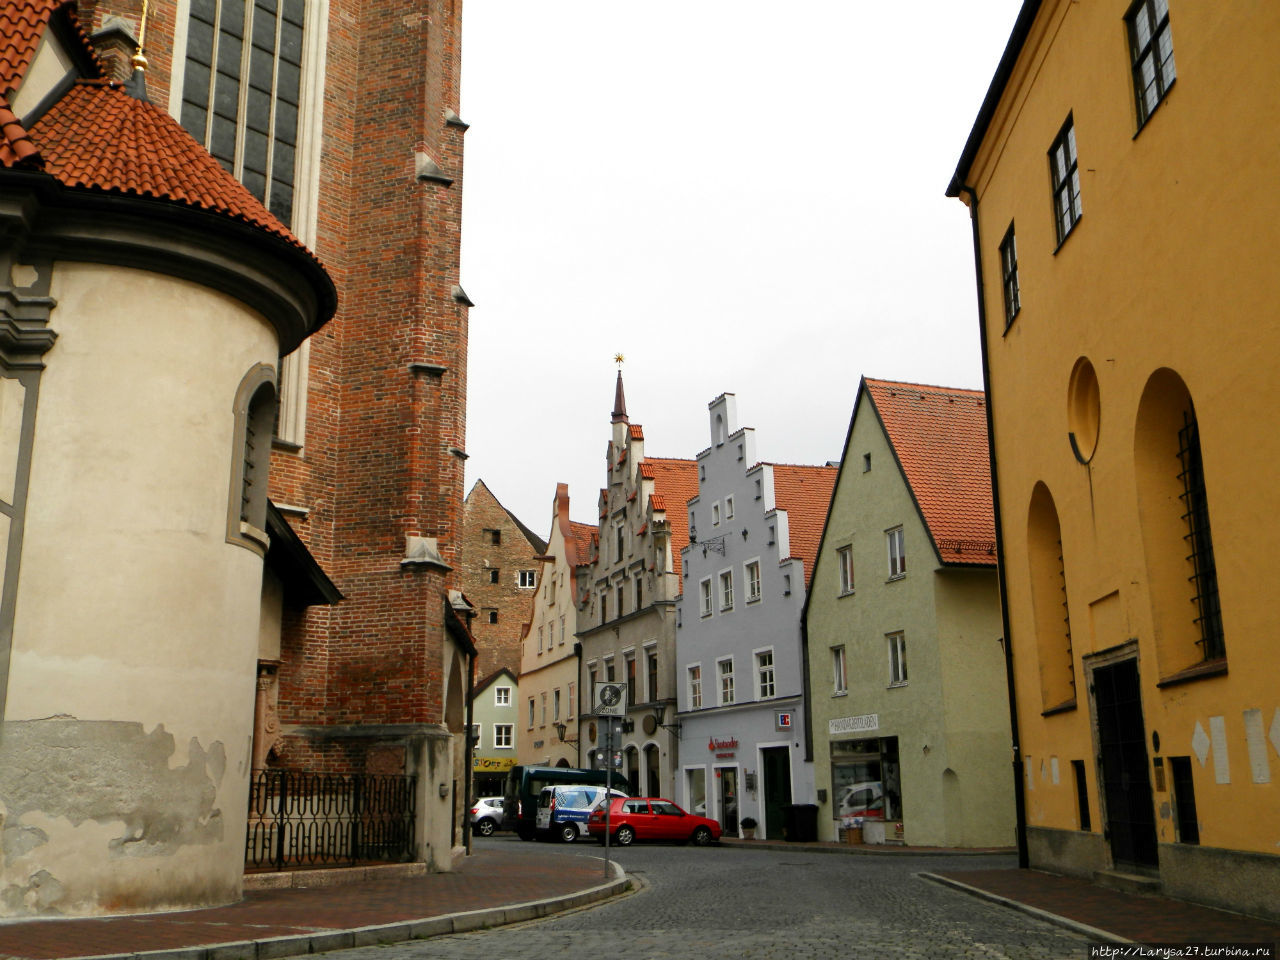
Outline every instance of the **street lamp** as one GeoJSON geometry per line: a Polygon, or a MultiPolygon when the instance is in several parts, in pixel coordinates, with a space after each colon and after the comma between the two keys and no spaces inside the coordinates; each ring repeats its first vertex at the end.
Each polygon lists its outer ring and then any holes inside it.
{"type": "Polygon", "coordinates": [[[563,743],[568,743],[575,744],[579,741],[575,738],[566,739],[567,725],[563,722],[557,722],[552,725],[556,731],[559,741],[563,743]]]}

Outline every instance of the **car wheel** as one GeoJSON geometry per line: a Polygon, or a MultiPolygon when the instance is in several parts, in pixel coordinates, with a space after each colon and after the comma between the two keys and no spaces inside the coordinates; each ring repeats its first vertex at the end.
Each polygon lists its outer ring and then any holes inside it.
{"type": "Polygon", "coordinates": [[[561,825],[559,829],[559,836],[562,842],[567,843],[572,843],[578,838],[578,831],[576,825],[570,821],[561,825]]]}
{"type": "Polygon", "coordinates": [[[622,826],[617,832],[615,836],[615,843],[619,846],[629,846],[635,841],[635,833],[632,827],[626,826],[622,826]]]}
{"type": "Polygon", "coordinates": [[[495,830],[495,824],[493,820],[488,818],[484,818],[475,823],[475,828],[476,832],[483,836],[491,836],[495,830]]]}
{"type": "Polygon", "coordinates": [[[712,841],[712,835],[710,829],[704,826],[700,826],[693,831],[691,838],[691,842],[697,846],[704,846],[709,845],[712,841]]]}

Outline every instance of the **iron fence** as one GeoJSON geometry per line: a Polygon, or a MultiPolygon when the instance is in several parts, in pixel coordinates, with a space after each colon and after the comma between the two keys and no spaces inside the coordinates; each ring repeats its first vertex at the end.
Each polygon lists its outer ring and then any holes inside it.
{"type": "Polygon", "coordinates": [[[363,862],[395,862],[412,860],[415,822],[415,776],[353,774],[349,775],[318,774],[286,770],[269,770],[258,773],[251,781],[246,849],[246,867],[283,869],[295,867],[352,865],[363,862]]]}

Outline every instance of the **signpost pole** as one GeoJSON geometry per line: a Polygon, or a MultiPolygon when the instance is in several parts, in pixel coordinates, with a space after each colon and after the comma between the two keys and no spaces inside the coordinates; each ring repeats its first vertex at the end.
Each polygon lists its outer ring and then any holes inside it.
{"type": "Polygon", "coordinates": [[[606,726],[605,733],[605,764],[606,778],[605,791],[604,846],[605,850],[604,863],[604,871],[606,880],[611,877],[610,860],[610,828],[611,790],[613,779],[613,758],[612,743],[613,717],[603,717],[606,726]]]}

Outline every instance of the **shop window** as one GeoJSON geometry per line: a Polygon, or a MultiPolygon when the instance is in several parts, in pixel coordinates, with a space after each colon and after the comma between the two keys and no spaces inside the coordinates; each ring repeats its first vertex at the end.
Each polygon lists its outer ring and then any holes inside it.
{"type": "Polygon", "coordinates": [[[900,820],[902,813],[901,782],[897,737],[831,741],[832,815],[837,820],[849,817],[878,820],[900,820]]]}

